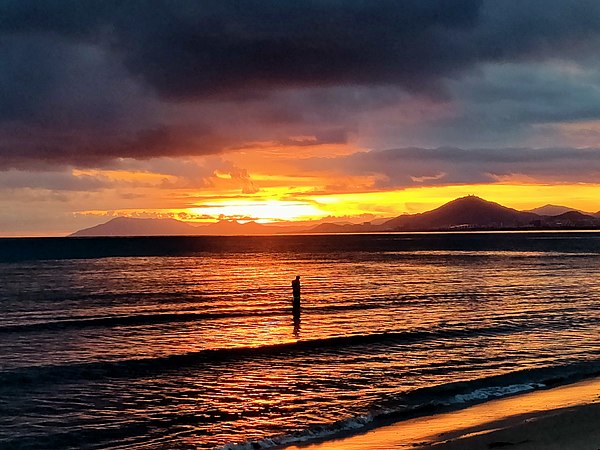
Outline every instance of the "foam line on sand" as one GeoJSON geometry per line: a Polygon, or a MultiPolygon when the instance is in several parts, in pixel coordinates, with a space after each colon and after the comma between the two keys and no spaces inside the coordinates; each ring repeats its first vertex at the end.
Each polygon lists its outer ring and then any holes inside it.
{"type": "Polygon", "coordinates": [[[363,434],[306,445],[288,447],[288,450],[354,450],[413,449],[460,450],[502,448],[518,450],[558,449],[565,450],[600,450],[600,377],[573,384],[491,401],[460,410],[412,419],[370,430],[363,434]]]}

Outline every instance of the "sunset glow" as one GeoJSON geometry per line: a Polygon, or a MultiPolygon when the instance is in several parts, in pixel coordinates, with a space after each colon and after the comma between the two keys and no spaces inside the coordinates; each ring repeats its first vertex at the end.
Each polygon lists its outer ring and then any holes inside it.
{"type": "Polygon", "coordinates": [[[520,210],[555,204],[593,213],[600,211],[600,95],[594,56],[597,28],[577,31],[582,23],[562,25],[563,13],[547,15],[548,30],[556,22],[556,34],[541,28],[515,33],[522,25],[508,9],[489,3],[415,13],[419,32],[403,34],[404,15],[391,6],[314,4],[298,7],[307,13],[297,16],[284,2],[257,8],[256,16],[218,13],[169,4],[161,15],[149,7],[147,23],[123,26],[137,17],[137,12],[105,5],[102,14],[65,17],[59,5],[39,7],[40,17],[29,25],[26,15],[8,4],[2,12],[12,26],[6,33],[1,79],[9,81],[0,116],[0,236],[65,235],[119,216],[174,219],[194,223],[236,220],[266,223],[335,221],[361,223],[435,208],[460,196],[471,194],[520,210]],[[508,45],[489,19],[498,16],[516,40],[508,45]],[[350,29],[360,23],[366,32],[340,38],[336,31],[350,29]],[[208,33],[207,16],[223,26],[208,33]],[[278,17],[278,13],[293,22],[280,30],[278,17]],[[374,27],[376,17],[396,19],[374,27]],[[332,22],[315,28],[327,16],[332,22]],[[133,37],[127,30],[139,28],[133,37]]]}
{"type": "Polygon", "coordinates": [[[596,0],[368,0],[0,0],[0,437],[0,448],[58,450],[69,448],[359,450],[417,448],[476,450],[494,447],[596,449],[600,440],[600,379],[573,389],[559,386],[599,375],[600,243],[600,1],[596,0]]]}
{"type": "MultiPolygon", "coordinates": [[[[431,210],[456,198],[468,195],[477,195],[498,203],[520,210],[532,209],[544,204],[558,203],[566,204],[585,211],[595,211],[598,205],[597,194],[600,190],[600,184],[570,184],[552,185],[532,184],[522,185],[500,184],[448,186],[414,188],[392,191],[326,194],[315,195],[309,191],[296,193],[296,200],[290,199],[291,195],[283,195],[287,188],[267,190],[274,196],[269,200],[264,191],[259,194],[236,197],[235,193],[227,192],[221,200],[212,200],[209,196],[206,201],[196,201],[196,206],[184,208],[153,208],[97,210],[81,210],[76,214],[89,217],[119,217],[173,218],[193,223],[208,223],[221,220],[255,221],[259,223],[306,221],[348,221],[359,223],[380,218],[388,218],[407,213],[412,214],[431,210]]],[[[183,196],[190,201],[195,197],[191,191],[183,196]]]]}
{"type": "Polygon", "coordinates": [[[240,200],[235,201],[205,203],[201,206],[189,209],[189,214],[204,216],[211,216],[217,218],[235,219],[243,221],[250,220],[256,221],[260,223],[283,221],[306,220],[311,220],[318,219],[327,215],[327,212],[316,207],[315,205],[304,202],[280,201],[275,200],[257,201],[240,200]]]}

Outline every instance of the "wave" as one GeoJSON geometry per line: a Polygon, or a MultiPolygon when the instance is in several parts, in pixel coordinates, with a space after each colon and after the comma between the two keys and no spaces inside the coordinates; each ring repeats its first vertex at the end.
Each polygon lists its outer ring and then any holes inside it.
{"type": "MultiPolygon", "coordinates": [[[[62,331],[70,329],[99,328],[108,328],[122,326],[133,326],[156,325],[173,323],[194,322],[232,318],[257,317],[282,317],[290,315],[290,308],[281,307],[268,309],[252,310],[234,310],[228,311],[216,310],[212,312],[163,312],[144,314],[121,315],[94,317],[95,316],[57,318],[50,320],[0,325],[0,334],[7,333],[28,333],[44,331],[62,331]]],[[[317,313],[337,311],[369,310],[384,308],[389,304],[385,301],[368,304],[343,304],[309,307],[305,309],[312,314],[317,313]]],[[[562,316],[558,322],[553,323],[553,319],[543,315],[539,315],[540,322],[532,321],[531,313],[528,317],[528,323],[522,323],[522,327],[529,329],[536,325],[568,327],[575,325],[562,316]]],[[[587,322],[594,323],[599,323],[600,319],[579,317],[569,319],[579,325],[587,322]]],[[[406,296],[406,301],[422,300],[431,297],[428,295],[406,296]]],[[[518,322],[514,321],[510,326],[519,327],[518,322]]],[[[563,309],[564,313],[569,309],[563,309]]]]}
{"type": "MultiPolygon", "coordinates": [[[[365,351],[372,352],[374,346],[386,346],[422,342],[431,340],[465,338],[477,336],[490,336],[514,333],[526,329],[522,323],[508,323],[491,327],[465,327],[461,325],[453,328],[443,326],[427,329],[419,329],[397,332],[385,332],[302,340],[258,346],[246,346],[210,349],[164,356],[107,361],[98,361],[57,365],[21,367],[0,372],[0,386],[58,382],[66,380],[91,379],[99,379],[109,377],[135,377],[188,367],[226,363],[233,361],[262,358],[285,358],[302,353],[335,354],[348,351],[351,346],[359,350],[361,346],[366,347],[365,351]]],[[[530,328],[549,325],[545,321],[538,323],[531,321],[524,325],[530,328]]]]}
{"type": "Polygon", "coordinates": [[[118,316],[90,317],[57,320],[20,324],[13,324],[0,326],[0,333],[29,332],[52,330],[79,329],[83,328],[96,327],[135,326],[199,321],[211,319],[233,318],[251,316],[267,316],[275,314],[283,314],[285,310],[275,311],[271,310],[269,311],[261,311],[198,313],[171,313],[139,314],[118,316]]]}
{"type": "MultiPolygon", "coordinates": [[[[289,316],[292,308],[271,308],[273,309],[249,310],[219,311],[201,313],[197,312],[137,314],[96,317],[61,318],[52,320],[23,323],[0,325],[0,333],[19,333],[45,331],[60,331],[68,329],[80,329],[94,327],[106,327],[129,326],[152,325],[222,319],[227,318],[237,318],[263,316],[289,316]]],[[[319,312],[381,309],[383,305],[379,303],[366,305],[354,304],[320,306],[307,308],[311,313],[319,312]]]]}
{"type": "Polygon", "coordinates": [[[462,408],[493,399],[505,397],[525,392],[572,383],[600,375],[600,360],[590,362],[530,369],[463,382],[452,383],[413,390],[391,401],[389,405],[375,409],[366,413],[331,423],[326,423],[290,433],[241,442],[227,444],[218,448],[218,450],[258,450],[304,443],[327,438],[341,438],[380,426],[424,415],[445,412],[462,408]]]}
{"type": "Polygon", "coordinates": [[[413,342],[437,337],[440,333],[424,330],[344,336],[307,340],[303,340],[253,347],[237,347],[213,349],[207,349],[181,354],[159,357],[58,365],[27,367],[0,372],[0,384],[24,384],[71,379],[134,376],[142,374],[147,374],[151,371],[163,371],[206,363],[216,364],[241,359],[284,356],[300,352],[333,351],[359,345],[382,344],[389,342],[413,342]]]}

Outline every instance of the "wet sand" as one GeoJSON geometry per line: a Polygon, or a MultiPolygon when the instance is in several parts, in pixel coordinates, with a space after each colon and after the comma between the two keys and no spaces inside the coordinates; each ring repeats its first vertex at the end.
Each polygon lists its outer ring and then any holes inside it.
{"type": "Polygon", "coordinates": [[[600,403],[594,404],[548,411],[535,415],[516,417],[500,425],[500,429],[482,434],[459,438],[441,444],[424,447],[438,450],[487,449],[502,448],[520,450],[600,450],[600,403]]]}
{"type": "Polygon", "coordinates": [[[309,445],[289,447],[288,449],[317,450],[396,449],[424,449],[449,450],[492,449],[496,448],[522,450],[553,449],[572,450],[600,450],[600,377],[578,383],[491,401],[457,411],[417,418],[374,429],[362,434],[309,445]]]}

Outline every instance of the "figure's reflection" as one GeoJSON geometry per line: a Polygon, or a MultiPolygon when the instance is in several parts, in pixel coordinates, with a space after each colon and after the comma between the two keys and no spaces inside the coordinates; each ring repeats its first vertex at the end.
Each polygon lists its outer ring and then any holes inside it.
{"type": "Polygon", "coordinates": [[[292,282],[292,291],[293,295],[292,310],[294,328],[293,332],[294,336],[298,337],[300,330],[300,325],[301,321],[300,317],[301,313],[300,288],[300,276],[298,275],[292,282]]]}
{"type": "Polygon", "coordinates": [[[298,337],[300,332],[301,324],[300,309],[297,309],[299,310],[293,312],[293,323],[294,327],[293,329],[293,333],[295,337],[298,337]]]}
{"type": "Polygon", "coordinates": [[[300,309],[301,301],[300,297],[301,293],[300,288],[300,277],[298,274],[295,279],[292,282],[293,304],[293,310],[295,311],[300,309]]]}

